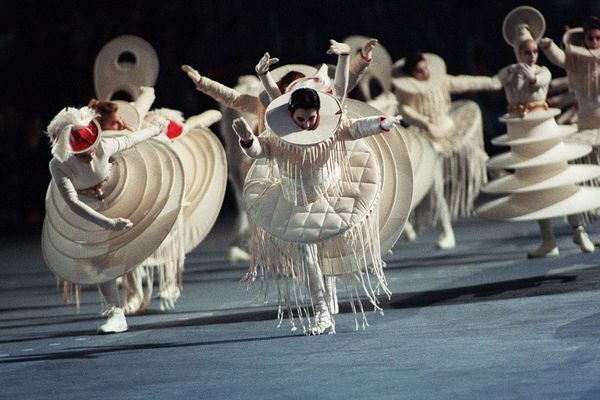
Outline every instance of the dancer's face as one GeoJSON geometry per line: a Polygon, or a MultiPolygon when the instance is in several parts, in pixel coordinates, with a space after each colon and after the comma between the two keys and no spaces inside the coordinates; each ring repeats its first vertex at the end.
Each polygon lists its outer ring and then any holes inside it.
{"type": "Polygon", "coordinates": [[[125,123],[122,118],[118,112],[113,112],[109,117],[101,118],[101,128],[105,130],[121,130],[125,129],[125,123]]]}
{"type": "Polygon", "coordinates": [[[538,48],[536,42],[532,40],[527,40],[529,41],[524,42],[520,45],[518,55],[519,53],[519,62],[526,64],[530,66],[536,64],[538,57],[538,48]]]}
{"type": "Polygon", "coordinates": [[[294,111],[292,116],[293,121],[300,127],[305,130],[312,130],[316,128],[318,124],[319,117],[319,113],[317,109],[313,108],[305,109],[299,108],[294,111]]]}
{"type": "Polygon", "coordinates": [[[600,29],[591,29],[587,31],[586,30],[584,37],[585,46],[589,49],[593,50],[596,49],[600,48],[600,29]]]}
{"type": "Polygon", "coordinates": [[[427,81],[430,77],[430,72],[428,66],[427,61],[423,60],[419,62],[418,62],[412,72],[412,76],[416,79],[420,81],[427,81]]]}

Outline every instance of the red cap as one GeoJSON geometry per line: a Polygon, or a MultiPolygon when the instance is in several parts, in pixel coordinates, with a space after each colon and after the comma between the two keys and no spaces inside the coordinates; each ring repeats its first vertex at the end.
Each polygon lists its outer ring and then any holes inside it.
{"type": "Polygon", "coordinates": [[[94,121],[91,121],[87,127],[83,128],[75,129],[71,131],[70,140],[70,144],[71,148],[74,153],[79,153],[84,152],[94,146],[98,139],[98,127],[94,121]]]}
{"type": "Polygon", "coordinates": [[[169,120],[169,123],[167,129],[167,136],[169,139],[173,139],[179,136],[183,131],[183,126],[175,121],[169,120]]]}

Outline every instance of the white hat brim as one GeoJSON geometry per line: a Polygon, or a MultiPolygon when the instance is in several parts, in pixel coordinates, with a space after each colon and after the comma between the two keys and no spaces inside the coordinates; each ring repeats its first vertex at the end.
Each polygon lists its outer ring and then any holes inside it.
{"type": "Polygon", "coordinates": [[[546,26],[544,16],[536,9],[529,6],[518,6],[507,14],[503,21],[502,28],[503,36],[505,40],[509,45],[513,46],[516,39],[516,29],[518,25],[527,25],[530,32],[536,42],[543,36],[546,26]]]}
{"type": "Polygon", "coordinates": [[[329,139],[337,130],[341,122],[342,114],[342,108],[338,100],[334,97],[325,93],[317,92],[320,99],[319,122],[318,126],[312,130],[305,130],[298,126],[293,120],[288,109],[288,102],[293,92],[282,95],[272,101],[267,108],[266,113],[266,124],[273,134],[283,141],[289,143],[297,145],[306,146],[317,144],[329,139]]]}
{"type": "Polygon", "coordinates": [[[476,209],[476,214],[485,219],[516,221],[523,221],[544,219],[575,214],[600,207],[600,188],[592,187],[571,186],[535,192],[517,193],[487,203],[476,209]]]}
{"type": "Polygon", "coordinates": [[[588,145],[573,143],[565,143],[561,141],[546,151],[539,155],[531,157],[522,156],[512,151],[493,157],[487,162],[487,166],[491,168],[512,169],[534,167],[553,163],[561,161],[566,161],[579,158],[591,152],[591,147],[588,145]]]}
{"type": "Polygon", "coordinates": [[[600,176],[600,166],[594,165],[587,165],[570,165],[564,170],[552,176],[546,177],[538,175],[525,176],[513,174],[494,180],[484,187],[482,191],[488,193],[502,193],[523,192],[543,190],[576,183],[584,182],[600,176]]]}
{"type": "Polygon", "coordinates": [[[492,139],[492,144],[500,146],[508,146],[519,145],[538,142],[546,140],[559,139],[567,136],[577,131],[577,125],[559,125],[552,119],[560,113],[560,109],[555,108],[528,113],[523,116],[517,116],[506,114],[498,120],[508,125],[508,133],[492,139]],[[511,127],[513,128],[511,134],[511,127]]]}

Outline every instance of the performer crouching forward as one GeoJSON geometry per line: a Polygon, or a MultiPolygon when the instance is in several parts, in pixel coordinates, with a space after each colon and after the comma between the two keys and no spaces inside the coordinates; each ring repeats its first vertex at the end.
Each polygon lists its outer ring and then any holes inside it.
{"type": "Polygon", "coordinates": [[[244,200],[250,218],[256,226],[250,241],[255,264],[250,272],[250,278],[254,278],[258,265],[276,281],[281,323],[284,307],[288,312],[293,332],[295,328],[294,315],[291,302],[295,302],[297,316],[305,334],[335,333],[335,325],[329,305],[330,294],[324,283],[324,277],[337,276],[344,279],[353,309],[360,308],[364,329],[366,321],[360,300],[359,289],[364,292],[376,310],[380,310],[374,293],[379,289],[390,295],[385,279],[379,246],[377,207],[381,187],[379,167],[367,144],[357,139],[388,131],[398,125],[400,119],[380,116],[348,120],[339,101],[331,95],[308,88],[301,88],[274,98],[266,110],[266,131],[258,137],[253,136],[251,129],[243,118],[234,119],[233,128],[240,138],[240,145],[248,156],[257,160],[249,173],[244,189],[244,200]],[[314,314],[314,321],[309,317],[311,307],[314,314]]]}
{"type": "Polygon", "coordinates": [[[123,122],[118,113],[114,113],[109,121],[98,121],[96,111],[88,107],[76,108],[67,107],[60,111],[49,124],[47,131],[51,141],[53,158],[50,163],[52,178],[46,201],[47,214],[44,226],[42,242],[45,259],[50,268],[60,277],[75,284],[98,284],[107,306],[105,313],[109,318],[99,329],[100,333],[124,332],[128,328],[120,302],[115,278],[123,274],[147,257],[150,252],[159,245],[168,231],[171,217],[163,218],[162,210],[172,207],[164,202],[157,206],[154,201],[160,202],[160,196],[153,196],[152,203],[140,201],[153,190],[151,184],[141,185],[147,177],[139,174],[140,171],[159,172],[152,178],[161,176],[159,164],[151,168],[145,165],[143,149],[132,156],[127,163],[118,161],[123,159],[117,155],[139,143],[166,131],[166,124],[158,124],[139,131],[134,135],[110,138],[102,136],[101,124],[109,129],[118,129],[123,122]],[[127,184],[132,182],[132,176],[136,177],[142,188],[127,188],[127,184]],[[154,220],[158,226],[165,222],[165,226],[150,227],[154,220]],[[119,208],[115,206],[118,198],[119,208]]]}

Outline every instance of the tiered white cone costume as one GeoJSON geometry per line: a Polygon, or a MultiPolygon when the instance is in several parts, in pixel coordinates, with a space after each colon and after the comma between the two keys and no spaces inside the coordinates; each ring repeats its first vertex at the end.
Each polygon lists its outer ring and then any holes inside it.
{"type": "MultiPolygon", "coordinates": [[[[509,104],[508,113],[499,120],[507,124],[508,133],[494,139],[491,143],[511,147],[511,151],[494,157],[488,161],[488,167],[498,169],[515,169],[514,173],[491,182],[483,190],[489,193],[511,193],[506,196],[479,207],[477,213],[484,218],[515,221],[534,220],[546,220],[557,216],[572,215],[600,206],[600,189],[576,185],[600,175],[600,167],[595,165],[571,165],[567,162],[583,157],[591,151],[591,145],[564,142],[566,137],[576,132],[577,127],[569,125],[557,125],[555,117],[560,113],[559,109],[547,108],[545,101],[551,76],[547,68],[535,65],[515,64],[503,69],[499,74],[504,85],[509,104]]],[[[545,26],[542,15],[531,7],[518,7],[506,16],[503,27],[505,39],[514,47],[518,57],[522,44],[535,43],[543,34],[545,26]]],[[[550,221],[540,221],[544,242],[530,257],[558,255],[558,249],[555,244],[550,221]]],[[[575,217],[569,217],[574,229],[574,240],[586,251],[587,234],[579,227],[575,217]]]]}

